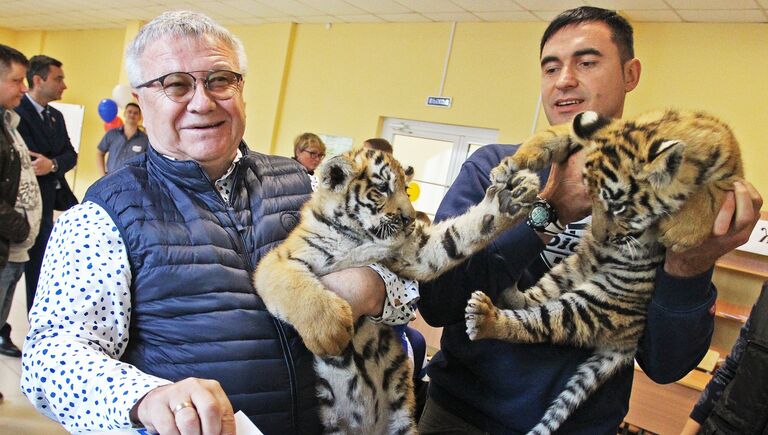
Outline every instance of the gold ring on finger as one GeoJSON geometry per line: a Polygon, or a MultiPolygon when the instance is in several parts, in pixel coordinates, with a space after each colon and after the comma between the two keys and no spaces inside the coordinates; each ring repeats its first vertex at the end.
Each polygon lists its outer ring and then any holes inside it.
{"type": "Polygon", "coordinates": [[[189,407],[194,408],[194,406],[191,402],[187,401],[184,401],[175,406],[172,410],[173,414],[175,414],[179,411],[185,408],[189,407]]]}

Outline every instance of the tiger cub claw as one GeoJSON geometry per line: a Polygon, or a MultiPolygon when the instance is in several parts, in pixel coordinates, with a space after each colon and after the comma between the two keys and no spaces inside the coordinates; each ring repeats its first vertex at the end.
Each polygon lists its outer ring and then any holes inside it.
{"type": "Polygon", "coordinates": [[[493,168],[490,175],[491,181],[493,183],[497,183],[506,184],[520,169],[514,161],[511,156],[502,160],[500,164],[493,168]]]}
{"type": "Polygon", "coordinates": [[[466,330],[467,334],[471,340],[475,340],[494,337],[493,333],[494,327],[499,317],[499,310],[493,304],[491,300],[486,294],[481,291],[475,291],[472,294],[466,306],[465,311],[466,330]]]}
{"type": "Polygon", "coordinates": [[[492,184],[488,189],[487,193],[490,197],[495,195],[498,202],[497,206],[499,211],[509,217],[513,217],[520,213],[523,208],[532,204],[535,200],[540,188],[540,181],[538,176],[534,173],[527,170],[521,170],[511,175],[511,177],[502,182],[492,184]]]}

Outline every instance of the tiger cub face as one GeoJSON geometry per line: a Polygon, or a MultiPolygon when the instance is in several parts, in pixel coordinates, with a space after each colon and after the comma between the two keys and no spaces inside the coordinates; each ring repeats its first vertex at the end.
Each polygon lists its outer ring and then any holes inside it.
{"type": "Polygon", "coordinates": [[[578,115],[573,122],[572,137],[583,145],[587,152],[583,178],[593,200],[592,231],[598,240],[629,248],[637,242],[645,243],[656,239],[655,224],[662,218],[676,211],[695,185],[685,186],[687,177],[681,177],[684,160],[685,142],[675,137],[666,137],[658,131],[648,126],[622,120],[603,117],[594,112],[585,112],[578,115]]]}
{"type": "Polygon", "coordinates": [[[321,164],[317,171],[319,182],[317,204],[324,209],[323,215],[344,224],[350,229],[364,233],[376,240],[387,242],[401,241],[413,231],[416,213],[407,195],[404,170],[398,161],[390,154],[376,150],[360,149],[330,158],[321,164]]]}

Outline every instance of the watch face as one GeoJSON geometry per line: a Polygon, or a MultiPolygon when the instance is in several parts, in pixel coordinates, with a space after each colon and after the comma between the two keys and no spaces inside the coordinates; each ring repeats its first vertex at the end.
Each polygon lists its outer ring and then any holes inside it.
{"type": "Polygon", "coordinates": [[[550,214],[546,207],[541,205],[536,205],[530,212],[529,217],[532,226],[537,227],[544,227],[550,223],[550,214]]]}

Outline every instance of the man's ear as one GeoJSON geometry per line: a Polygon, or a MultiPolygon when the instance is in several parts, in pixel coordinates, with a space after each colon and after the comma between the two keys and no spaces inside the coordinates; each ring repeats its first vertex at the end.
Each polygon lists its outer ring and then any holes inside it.
{"type": "Polygon", "coordinates": [[[678,140],[667,140],[657,142],[652,145],[649,151],[647,158],[648,162],[643,169],[644,175],[654,188],[658,189],[667,186],[674,178],[682,165],[684,158],[685,142],[678,140]]]}
{"type": "Polygon", "coordinates": [[[355,166],[353,160],[346,154],[334,156],[322,162],[316,171],[319,183],[319,187],[335,192],[343,191],[355,175],[355,166]]]}
{"type": "Polygon", "coordinates": [[[625,92],[630,92],[635,89],[639,82],[641,71],[641,64],[639,60],[634,58],[625,63],[623,67],[624,78],[625,86],[625,92]]]}
{"type": "Polygon", "coordinates": [[[32,88],[36,88],[40,86],[43,81],[44,83],[44,81],[41,76],[37,75],[33,75],[32,78],[34,87],[33,85],[32,88]]]}

